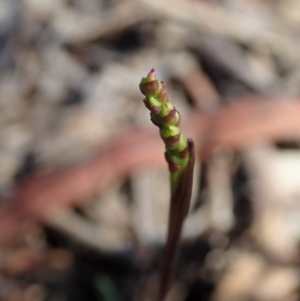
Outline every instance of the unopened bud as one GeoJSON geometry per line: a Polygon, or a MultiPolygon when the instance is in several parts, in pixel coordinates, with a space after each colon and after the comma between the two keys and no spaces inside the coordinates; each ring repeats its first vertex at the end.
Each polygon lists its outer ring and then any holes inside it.
{"type": "Polygon", "coordinates": [[[167,149],[172,149],[176,148],[180,139],[181,134],[179,134],[165,138],[163,136],[162,138],[166,145],[167,149]]]}

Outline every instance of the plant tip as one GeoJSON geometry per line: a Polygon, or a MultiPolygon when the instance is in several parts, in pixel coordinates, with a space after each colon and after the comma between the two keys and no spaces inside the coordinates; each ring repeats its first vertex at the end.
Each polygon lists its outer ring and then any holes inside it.
{"type": "Polygon", "coordinates": [[[155,77],[156,79],[156,76],[155,69],[153,68],[148,72],[147,77],[155,77]]]}

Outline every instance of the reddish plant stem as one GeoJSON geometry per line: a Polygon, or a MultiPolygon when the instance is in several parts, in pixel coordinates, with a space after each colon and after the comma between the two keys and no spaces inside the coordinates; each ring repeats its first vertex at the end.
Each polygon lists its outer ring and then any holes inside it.
{"type": "Polygon", "coordinates": [[[159,296],[158,300],[160,301],[164,300],[169,290],[171,281],[173,266],[175,261],[175,257],[184,221],[188,213],[191,198],[193,181],[193,176],[195,157],[194,144],[190,138],[188,141],[189,161],[187,166],[182,175],[178,188],[175,193],[171,196],[168,228],[167,239],[163,255],[161,269],[159,287],[159,296]]]}

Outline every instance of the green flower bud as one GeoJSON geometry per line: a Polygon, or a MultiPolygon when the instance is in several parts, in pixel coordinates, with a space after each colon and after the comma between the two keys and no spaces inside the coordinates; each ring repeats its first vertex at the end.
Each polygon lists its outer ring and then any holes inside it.
{"type": "Polygon", "coordinates": [[[181,132],[179,128],[180,121],[181,119],[180,114],[169,100],[167,93],[166,85],[162,82],[158,81],[154,69],[152,69],[145,78],[142,79],[140,85],[140,90],[145,96],[144,102],[146,107],[151,111],[151,120],[160,130],[160,135],[165,144],[166,150],[166,157],[171,175],[171,181],[173,184],[173,188],[177,186],[179,179],[182,173],[187,165],[189,157],[188,144],[187,139],[181,132]]]}

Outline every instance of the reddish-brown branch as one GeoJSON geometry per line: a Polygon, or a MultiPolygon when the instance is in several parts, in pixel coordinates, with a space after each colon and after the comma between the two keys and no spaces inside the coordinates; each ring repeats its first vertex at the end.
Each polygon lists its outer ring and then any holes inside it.
{"type": "MultiPolygon", "coordinates": [[[[78,205],[117,181],[127,176],[135,169],[140,169],[152,166],[161,167],[165,165],[163,145],[160,140],[157,133],[133,128],[123,132],[120,136],[116,137],[102,149],[97,156],[81,166],[48,174],[38,172],[30,176],[19,185],[13,195],[3,202],[7,205],[0,210],[0,245],[9,242],[23,230],[27,222],[31,220],[42,221],[46,213],[55,208],[78,205]]],[[[213,115],[209,116],[196,112],[192,113],[188,122],[184,124],[184,132],[195,141],[197,153],[207,157],[213,149],[217,147],[241,150],[257,143],[276,140],[295,139],[300,138],[300,100],[294,100],[280,101],[258,97],[239,100],[234,104],[225,106],[213,115]]]]}

